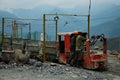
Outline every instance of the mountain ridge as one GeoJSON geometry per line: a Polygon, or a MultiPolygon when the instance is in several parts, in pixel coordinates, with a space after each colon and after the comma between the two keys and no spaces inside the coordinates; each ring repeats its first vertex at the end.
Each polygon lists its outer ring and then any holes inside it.
{"type": "MultiPolygon", "coordinates": [[[[119,26],[120,20],[119,21],[120,14],[119,16],[120,12],[120,8],[119,8],[120,6],[110,6],[109,4],[109,6],[102,11],[101,11],[102,9],[101,8],[99,12],[99,8],[100,7],[94,8],[92,8],[91,13],[91,35],[97,34],[99,31],[99,35],[101,33],[103,33],[108,37],[115,37],[120,36],[118,30],[120,30],[119,26]],[[97,10],[98,12],[96,12],[97,10]]],[[[66,14],[70,14],[75,12],[75,14],[80,14],[80,12],[84,12],[87,10],[81,9],[81,11],[79,11],[79,8],[77,8],[73,10],[67,10],[52,6],[46,7],[42,7],[42,5],[40,9],[39,7],[32,9],[21,9],[13,10],[13,12],[12,13],[1,11],[0,12],[0,18],[5,17],[13,17],[28,18],[32,18],[43,19],[43,14],[45,14],[49,13],[53,14],[54,13],[55,15],[57,11],[58,15],[60,13],[66,14]]],[[[57,31],[72,31],[76,29],[77,30],[87,31],[87,17],[84,21],[84,19],[82,20],[81,18],[83,17],[67,17],[59,16],[58,24],[58,28],[59,30],[57,31]]],[[[39,27],[39,29],[37,29],[39,24],[39,26],[43,26],[40,24],[44,23],[42,21],[38,23],[35,23],[33,20],[34,25],[31,26],[34,26],[35,30],[42,30],[42,27],[39,27]]],[[[49,25],[48,24],[50,24],[51,23],[53,27],[55,27],[55,23],[47,22],[47,26],[51,26],[49,25]]],[[[50,17],[48,16],[45,18],[49,19],[49,18],[54,20],[54,18],[55,16],[50,17]]],[[[51,32],[56,33],[53,31],[53,30],[49,32],[51,32]]]]}

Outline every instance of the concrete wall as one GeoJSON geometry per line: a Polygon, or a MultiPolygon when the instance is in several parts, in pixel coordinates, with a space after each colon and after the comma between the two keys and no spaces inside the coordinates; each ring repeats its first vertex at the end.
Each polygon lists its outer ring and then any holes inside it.
{"type": "MultiPolygon", "coordinates": [[[[37,53],[41,50],[43,42],[35,40],[19,39],[14,38],[13,40],[12,38],[12,46],[13,48],[17,48],[22,49],[23,43],[26,42],[27,44],[26,43],[28,51],[37,53]]],[[[46,41],[46,53],[55,54],[57,53],[56,43],[57,44],[55,41],[46,41]]],[[[4,40],[4,47],[10,47],[10,45],[11,41],[9,37],[6,37],[4,40]]]]}
{"type": "MultiPolygon", "coordinates": [[[[12,47],[14,48],[18,48],[22,49],[24,42],[26,42],[27,49],[30,51],[39,51],[39,50],[41,46],[41,41],[30,40],[22,39],[18,39],[14,38],[13,40],[12,38],[12,47]]],[[[6,47],[10,46],[11,43],[11,39],[9,38],[5,38],[4,41],[4,47],[6,47]]]]}

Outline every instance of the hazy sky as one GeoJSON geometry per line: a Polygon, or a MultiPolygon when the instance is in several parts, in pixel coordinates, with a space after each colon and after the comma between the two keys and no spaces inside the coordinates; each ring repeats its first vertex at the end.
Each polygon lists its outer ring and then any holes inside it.
{"type": "MultiPolygon", "coordinates": [[[[13,9],[20,9],[18,8],[26,9],[30,9],[41,6],[48,6],[46,5],[62,8],[71,8],[88,6],[89,0],[0,0],[0,10],[5,10],[9,11],[13,9]]],[[[102,4],[107,4],[105,5],[110,4],[120,5],[120,0],[91,0],[92,2],[92,4],[101,5],[102,7],[102,4]]]]}

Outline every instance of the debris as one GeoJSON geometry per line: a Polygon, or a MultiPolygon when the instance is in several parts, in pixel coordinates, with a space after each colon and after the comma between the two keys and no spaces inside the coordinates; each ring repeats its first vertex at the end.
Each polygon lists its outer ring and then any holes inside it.
{"type": "Polygon", "coordinates": [[[29,59],[29,63],[28,61],[27,64],[32,65],[33,65],[37,62],[36,61],[35,59],[29,59]]]}
{"type": "Polygon", "coordinates": [[[50,63],[51,66],[57,66],[56,63],[50,63]]]}
{"type": "Polygon", "coordinates": [[[2,53],[1,58],[2,56],[2,61],[8,64],[10,61],[10,54],[8,53],[2,53]]]}
{"type": "Polygon", "coordinates": [[[76,75],[72,75],[73,78],[79,77],[76,75]]]}
{"type": "Polygon", "coordinates": [[[119,53],[119,52],[114,50],[110,53],[113,55],[118,55],[119,53]]]}
{"type": "Polygon", "coordinates": [[[117,55],[117,56],[120,61],[120,54],[117,55]]]}
{"type": "Polygon", "coordinates": [[[35,63],[35,67],[40,67],[44,64],[43,63],[39,61],[35,63]]]}
{"type": "Polygon", "coordinates": [[[61,64],[55,64],[58,66],[51,66],[51,63],[48,62],[43,64],[42,62],[35,60],[29,60],[34,63],[33,64],[33,65],[26,64],[20,63],[11,63],[7,64],[3,63],[0,63],[0,72],[3,72],[1,73],[0,74],[0,78],[2,78],[4,80],[8,80],[8,77],[11,80],[13,80],[13,76],[14,78],[14,80],[21,80],[27,79],[31,80],[35,79],[36,80],[42,79],[43,80],[81,80],[79,79],[86,80],[113,80],[115,78],[119,80],[120,78],[119,76],[113,75],[109,73],[98,72],[87,70],[80,68],[82,69],[77,68],[64,65],[61,66],[61,64]],[[1,76],[3,75],[7,74],[6,75],[8,76],[1,76]],[[21,77],[18,77],[19,76],[21,77]]]}
{"type": "Polygon", "coordinates": [[[0,54],[0,63],[2,60],[1,51],[0,54]]]}
{"type": "Polygon", "coordinates": [[[29,61],[30,55],[27,50],[26,52],[25,50],[25,53],[23,54],[21,49],[16,49],[14,50],[15,52],[14,58],[16,62],[28,63],[27,62],[29,61]]]}
{"type": "Polygon", "coordinates": [[[69,71],[69,69],[67,68],[64,70],[69,71]]]}
{"type": "Polygon", "coordinates": [[[84,78],[88,78],[88,76],[84,75],[81,76],[84,78]]]}

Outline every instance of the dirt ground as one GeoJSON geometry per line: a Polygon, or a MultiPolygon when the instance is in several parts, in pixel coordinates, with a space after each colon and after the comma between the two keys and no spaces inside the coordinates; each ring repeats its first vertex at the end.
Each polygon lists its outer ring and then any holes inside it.
{"type": "Polygon", "coordinates": [[[118,56],[114,55],[109,55],[108,58],[108,72],[112,74],[119,75],[120,77],[120,59],[116,57],[118,56]]]}
{"type": "Polygon", "coordinates": [[[12,63],[6,64],[2,62],[0,62],[0,80],[120,80],[120,60],[114,56],[113,55],[109,55],[108,60],[108,71],[101,71],[103,72],[88,70],[81,68],[71,67],[67,65],[58,64],[49,62],[45,63],[42,63],[38,61],[31,59],[30,58],[29,64],[24,64],[24,65],[20,63],[12,63]]]}

